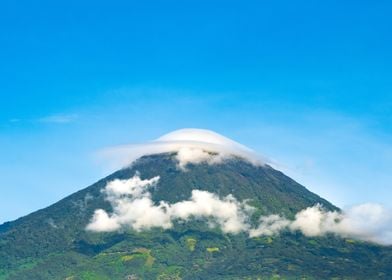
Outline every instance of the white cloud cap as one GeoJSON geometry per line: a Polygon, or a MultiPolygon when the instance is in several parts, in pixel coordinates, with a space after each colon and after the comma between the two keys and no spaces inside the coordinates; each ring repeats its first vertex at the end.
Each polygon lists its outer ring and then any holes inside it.
{"type": "Polygon", "coordinates": [[[224,159],[231,156],[237,156],[247,160],[256,165],[267,163],[266,159],[258,155],[252,150],[243,145],[210,130],[188,128],[177,130],[162,136],[157,139],[144,144],[126,145],[108,148],[101,152],[101,156],[112,162],[113,167],[120,168],[128,165],[142,156],[163,153],[176,152],[180,168],[184,169],[188,163],[196,163],[206,162],[212,164],[221,162],[224,159]]]}

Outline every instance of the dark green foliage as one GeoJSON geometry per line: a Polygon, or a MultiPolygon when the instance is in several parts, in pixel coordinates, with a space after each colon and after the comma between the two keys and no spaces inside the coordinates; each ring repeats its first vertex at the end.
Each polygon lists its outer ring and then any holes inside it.
{"type": "Polygon", "coordinates": [[[320,203],[328,210],[338,210],[335,206],[309,191],[280,172],[268,166],[256,167],[237,158],[217,165],[198,164],[189,166],[186,172],[178,170],[172,153],[143,157],[132,166],[117,172],[91,186],[72,195],[47,208],[0,226],[0,279],[163,279],[388,279],[392,274],[392,248],[330,236],[309,239],[298,233],[283,232],[280,236],[248,238],[246,234],[231,235],[223,234],[217,229],[211,229],[202,221],[192,221],[185,223],[178,223],[170,230],[155,229],[138,233],[131,231],[108,233],[96,233],[84,231],[95,209],[102,208],[111,212],[111,208],[101,192],[107,182],[115,178],[123,179],[130,178],[139,170],[142,178],[161,177],[158,186],[152,190],[152,197],[155,202],[162,200],[173,202],[189,199],[192,189],[208,190],[222,196],[233,194],[238,200],[251,199],[250,204],[258,208],[257,215],[276,213],[290,218],[301,209],[320,203]]]}

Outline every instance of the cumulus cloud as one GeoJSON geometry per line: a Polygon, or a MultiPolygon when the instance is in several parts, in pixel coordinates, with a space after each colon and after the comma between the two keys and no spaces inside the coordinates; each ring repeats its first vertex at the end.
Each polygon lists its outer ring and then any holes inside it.
{"type": "Polygon", "coordinates": [[[230,233],[238,233],[248,228],[246,212],[251,210],[245,203],[240,203],[231,195],[224,197],[226,198],[221,199],[216,195],[207,191],[193,190],[190,200],[175,203],[170,206],[170,215],[175,219],[180,219],[187,220],[192,217],[199,218],[213,218],[210,222],[215,223],[221,228],[223,232],[230,233]]]}
{"type": "Polygon", "coordinates": [[[201,129],[182,129],[167,134],[157,139],[144,144],[134,145],[127,145],[114,147],[103,150],[100,154],[105,160],[111,162],[113,168],[120,168],[128,165],[142,156],[163,153],[168,153],[173,152],[177,153],[176,157],[179,163],[180,168],[185,169],[186,165],[190,163],[198,164],[196,163],[206,162],[210,164],[219,163],[224,159],[233,156],[237,156],[247,160],[256,165],[267,163],[266,159],[258,155],[252,150],[232,140],[212,131],[201,129]]]}
{"type": "Polygon", "coordinates": [[[321,235],[325,233],[329,230],[333,230],[334,225],[339,221],[340,214],[335,211],[331,212],[331,211],[327,212],[323,211],[319,204],[312,207],[307,208],[297,213],[294,221],[290,225],[291,230],[300,230],[304,235],[309,236],[317,236],[321,235]]]}
{"type": "Polygon", "coordinates": [[[300,211],[296,214],[293,221],[277,215],[264,216],[260,218],[260,223],[257,228],[248,230],[251,237],[277,234],[281,231],[285,230],[298,231],[309,237],[322,236],[326,234],[334,234],[338,236],[372,242],[384,245],[392,245],[392,212],[379,204],[366,203],[351,207],[341,212],[335,211],[326,211],[322,206],[318,204],[300,211]]]}
{"type": "Polygon", "coordinates": [[[326,211],[319,205],[313,206],[301,211],[296,215],[295,219],[290,225],[291,230],[299,230],[307,236],[319,236],[328,233],[335,234],[341,236],[388,245],[392,245],[392,212],[381,205],[370,203],[366,203],[351,207],[342,212],[332,211],[326,211]]]}
{"type": "Polygon", "coordinates": [[[103,191],[113,208],[113,213],[109,214],[105,211],[101,209],[96,210],[90,223],[87,227],[88,230],[103,232],[117,230],[121,228],[131,228],[138,231],[155,227],[160,227],[165,229],[172,228],[174,220],[182,220],[186,221],[192,218],[204,218],[208,220],[211,225],[215,224],[221,228],[223,232],[230,233],[237,233],[247,228],[245,211],[250,211],[249,207],[242,203],[240,203],[231,195],[221,199],[216,195],[207,191],[193,190],[190,199],[172,204],[162,201],[156,204],[152,201],[149,189],[157,184],[159,177],[155,177],[147,180],[142,180],[137,173],[135,176],[127,180],[116,180],[109,182],[103,191]]]}
{"type": "Polygon", "coordinates": [[[159,176],[154,177],[150,179],[142,180],[138,174],[131,178],[126,180],[122,180],[116,179],[108,183],[104,191],[108,196],[110,201],[118,197],[122,197],[124,195],[130,195],[136,197],[140,197],[145,194],[148,187],[156,185],[159,180],[159,176]]]}
{"type": "Polygon", "coordinates": [[[336,230],[341,234],[355,237],[360,239],[367,240],[383,244],[392,244],[392,211],[378,204],[367,203],[365,204],[357,205],[347,210],[344,215],[339,224],[339,226],[336,230]]]}
{"type": "Polygon", "coordinates": [[[130,228],[137,231],[146,230],[156,227],[167,229],[172,228],[175,220],[187,221],[191,219],[205,219],[209,225],[216,226],[226,233],[233,233],[246,232],[251,237],[274,235],[284,231],[299,231],[306,236],[312,237],[330,234],[388,245],[392,245],[392,212],[377,204],[363,204],[352,207],[344,211],[327,211],[319,204],[299,211],[292,220],[276,214],[260,217],[259,222],[255,227],[249,222],[254,210],[246,201],[240,202],[232,195],[221,198],[215,194],[207,191],[193,190],[189,199],[170,204],[164,201],[153,203],[151,196],[151,188],[157,187],[159,176],[144,180],[137,174],[128,180],[112,180],[103,190],[114,211],[110,214],[101,209],[97,209],[87,227],[88,230],[102,232],[119,230],[125,228],[130,228]]]}
{"type": "Polygon", "coordinates": [[[107,212],[101,209],[96,209],[95,212],[91,222],[87,227],[88,230],[100,232],[108,232],[117,230],[121,228],[121,226],[116,219],[110,218],[107,212]]]}

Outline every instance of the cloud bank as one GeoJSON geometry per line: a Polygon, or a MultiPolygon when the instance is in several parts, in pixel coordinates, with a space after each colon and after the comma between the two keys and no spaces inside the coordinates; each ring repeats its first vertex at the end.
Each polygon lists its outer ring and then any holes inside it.
{"type": "Polygon", "coordinates": [[[236,234],[242,232],[248,233],[250,237],[278,234],[283,231],[298,231],[309,237],[322,236],[326,234],[334,234],[338,236],[372,242],[384,245],[392,245],[392,212],[377,204],[362,204],[348,209],[342,212],[324,210],[321,205],[306,208],[296,214],[294,220],[290,220],[277,214],[260,217],[258,226],[252,226],[249,221],[254,209],[245,202],[238,202],[234,196],[230,195],[220,199],[216,194],[199,190],[193,190],[190,199],[171,204],[163,201],[156,204],[151,199],[151,188],[157,187],[160,176],[144,180],[137,174],[128,180],[116,180],[109,182],[103,191],[113,208],[113,213],[110,214],[100,208],[96,210],[87,229],[92,231],[107,232],[130,228],[137,231],[147,230],[156,227],[166,229],[172,228],[175,220],[187,221],[192,218],[199,219],[205,219],[210,226],[217,226],[225,233],[236,234]]]}
{"type": "Polygon", "coordinates": [[[181,220],[186,221],[192,218],[200,219],[205,217],[211,226],[218,226],[226,233],[238,233],[247,228],[247,217],[246,212],[251,209],[244,203],[240,203],[231,195],[221,199],[216,195],[207,191],[193,190],[190,199],[172,204],[162,201],[156,204],[152,201],[149,189],[157,185],[159,178],[158,176],[148,180],[141,180],[137,173],[133,178],[126,180],[116,180],[109,182],[103,191],[113,208],[113,213],[109,214],[105,211],[101,209],[96,210],[90,224],[86,227],[89,230],[101,232],[118,230],[122,228],[130,228],[137,231],[158,227],[165,229],[172,228],[174,220],[181,220]]]}
{"type": "Polygon", "coordinates": [[[163,153],[177,152],[176,157],[179,163],[178,164],[181,169],[185,169],[186,165],[190,163],[196,163],[206,162],[210,164],[219,163],[224,159],[233,156],[237,156],[247,160],[256,165],[267,163],[266,159],[258,155],[252,150],[232,140],[212,131],[201,129],[181,129],[167,134],[157,139],[144,144],[134,145],[126,145],[109,148],[102,151],[101,155],[105,160],[109,160],[112,164],[113,168],[120,168],[128,165],[142,156],[163,153]]]}

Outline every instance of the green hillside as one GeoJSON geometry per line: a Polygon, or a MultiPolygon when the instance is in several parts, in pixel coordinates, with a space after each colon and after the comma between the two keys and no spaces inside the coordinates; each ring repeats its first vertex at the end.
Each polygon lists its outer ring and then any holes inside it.
{"type": "Polygon", "coordinates": [[[279,235],[251,238],[246,234],[225,234],[216,228],[210,228],[202,221],[177,222],[171,230],[156,229],[139,232],[126,230],[109,233],[97,233],[84,230],[95,210],[101,208],[111,212],[111,206],[101,191],[109,180],[132,178],[138,171],[143,179],[160,175],[158,186],[151,191],[153,201],[158,202],[162,200],[174,203],[189,198],[193,189],[206,190],[217,194],[221,197],[231,194],[240,201],[248,199],[250,204],[256,208],[255,217],[268,214],[281,214],[292,219],[296,212],[320,202],[327,210],[338,210],[335,206],[311,192],[280,172],[268,166],[258,167],[237,158],[213,165],[203,164],[189,165],[186,171],[178,170],[174,154],[160,154],[141,158],[129,168],[125,168],[70,196],[49,207],[9,223],[0,226],[0,279],[199,279],[392,279],[392,248],[329,235],[317,238],[308,238],[299,233],[285,232],[279,235]]]}

